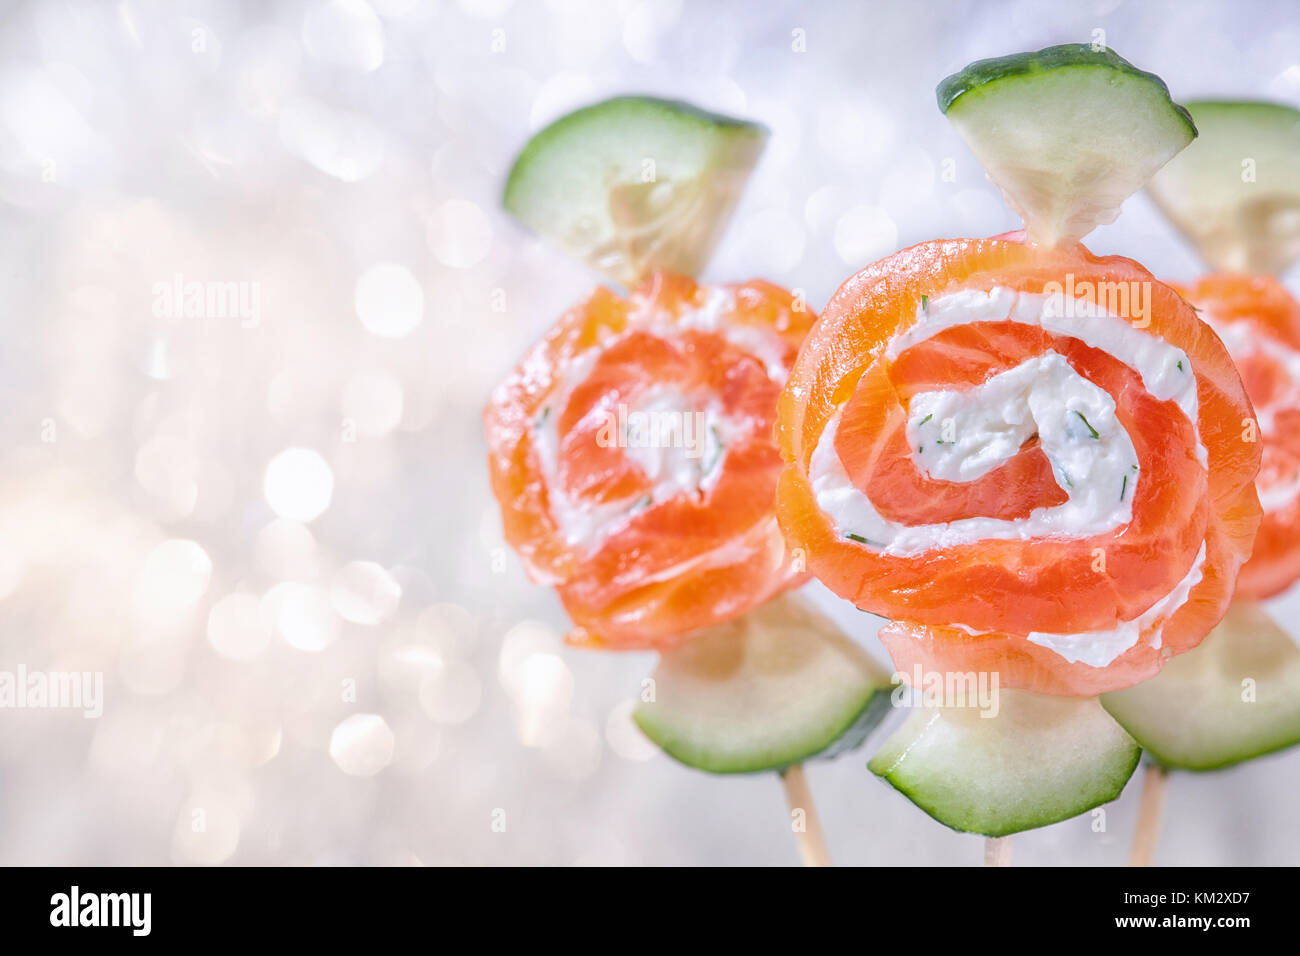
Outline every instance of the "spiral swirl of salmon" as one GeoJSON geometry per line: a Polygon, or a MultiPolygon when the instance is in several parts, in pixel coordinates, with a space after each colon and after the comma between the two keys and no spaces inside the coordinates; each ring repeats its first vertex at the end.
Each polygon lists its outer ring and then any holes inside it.
{"type": "Polygon", "coordinates": [[[491,480],[502,513],[505,535],[536,582],[554,585],[576,625],[569,642],[609,648],[663,648],[689,632],[734,618],[807,578],[799,560],[788,551],[775,518],[775,490],[783,465],[774,440],[776,401],[804,337],[816,317],[788,292],[763,281],[710,287],[661,271],[625,299],[602,287],[562,317],[495,391],[484,414],[491,480]]]}
{"type": "Polygon", "coordinates": [[[1257,486],[1264,515],[1251,558],[1242,569],[1237,582],[1237,594],[1258,600],[1276,595],[1300,578],[1300,303],[1273,277],[1224,274],[1206,276],[1181,291],[1223,340],[1239,370],[1259,421],[1262,461],[1257,486]]]}
{"type": "Polygon", "coordinates": [[[1260,463],[1259,443],[1250,440],[1255,418],[1239,377],[1223,344],[1177,293],[1130,259],[1094,256],[1078,244],[1048,250],[1011,238],[925,242],[868,266],[841,286],[810,334],[780,399],[777,436],[787,463],[778,492],[778,516],[791,546],[804,550],[812,574],[860,608],[892,619],[879,633],[900,674],[997,672],[1001,685],[1066,696],[1088,696],[1134,684],[1156,674],[1168,656],[1192,649],[1222,617],[1261,517],[1253,482],[1260,463]]]}

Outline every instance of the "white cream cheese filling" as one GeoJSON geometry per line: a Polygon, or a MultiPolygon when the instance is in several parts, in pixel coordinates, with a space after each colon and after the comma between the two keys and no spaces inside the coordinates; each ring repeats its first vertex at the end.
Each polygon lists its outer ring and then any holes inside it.
{"type": "Polygon", "coordinates": [[[863,492],[852,483],[833,444],[841,413],[830,421],[811,458],[810,475],[819,508],[831,518],[842,534],[864,539],[886,554],[906,557],[985,540],[1030,540],[1049,536],[1080,538],[1108,532],[1131,521],[1131,503],[1139,474],[1135,447],[1115,415],[1114,402],[1110,395],[1077,373],[1058,353],[1048,351],[969,390],[920,393],[913,398],[909,414],[908,435],[918,467],[938,479],[967,482],[980,477],[1018,452],[1024,441],[1036,434],[1068,501],[1060,505],[1036,508],[1028,516],[1009,520],[976,515],[947,523],[906,525],[883,518],[863,492]]]}
{"type": "MultiPolygon", "coordinates": [[[[1194,426],[1199,421],[1196,383],[1190,360],[1184,351],[1085,299],[1067,299],[1063,293],[1023,293],[997,286],[990,291],[962,290],[929,300],[918,309],[914,325],[890,339],[885,354],[892,361],[909,348],[952,327],[982,321],[1009,321],[1039,327],[1053,334],[1073,337],[1110,355],[1139,373],[1145,389],[1158,400],[1175,402],[1194,426]]],[[[1209,460],[1198,435],[1196,454],[1204,465],[1209,460]]]]}

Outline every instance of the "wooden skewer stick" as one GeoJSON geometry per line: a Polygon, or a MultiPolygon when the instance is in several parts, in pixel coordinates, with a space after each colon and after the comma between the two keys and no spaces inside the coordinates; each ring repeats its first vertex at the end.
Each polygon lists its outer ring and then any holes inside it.
{"type": "Polygon", "coordinates": [[[986,837],[984,845],[984,867],[1007,867],[1011,865],[1011,837],[986,837]]]}
{"type": "Polygon", "coordinates": [[[1145,769],[1137,825],[1129,863],[1133,867],[1151,867],[1157,845],[1168,776],[1167,769],[1155,764],[1148,764],[1145,769]]]}
{"type": "Polygon", "coordinates": [[[792,826],[804,865],[808,867],[827,867],[832,865],[812,796],[801,764],[793,764],[780,773],[786,797],[791,813],[792,826]]]}

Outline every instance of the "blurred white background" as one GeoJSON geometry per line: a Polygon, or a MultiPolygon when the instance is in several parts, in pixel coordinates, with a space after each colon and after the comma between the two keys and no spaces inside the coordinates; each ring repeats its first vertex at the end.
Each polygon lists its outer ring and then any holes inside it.
{"type": "MultiPolygon", "coordinates": [[[[794,864],[798,858],[776,779],[706,777],[658,756],[631,725],[627,711],[653,656],[566,651],[559,642],[567,622],[552,593],[530,585],[505,547],[487,485],[479,415],[488,391],[541,331],[596,280],[522,232],[497,208],[504,172],[523,140],[562,111],[617,92],[654,92],[763,121],[774,136],[707,279],[762,277],[803,290],[818,308],[842,279],[874,258],[929,237],[994,234],[1017,224],[934,105],[934,84],[972,59],[1095,37],[1167,80],[1176,96],[1241,95],[1300,102],[1300,18],[1292,4],[1235,2],[682,3],[621,0],[289,0],[277,2],[45,2],[0,4],[0,423],[0,668],[104,672],[104,716],[41,710],[0,710],[0,863],[794,864]],[[166,300],[170,287],[232,282],[243,306],[198,315],[166,300]]],[[[1160,863],[1281,864],[1300,858],[1300,751],[1218,774],[1172,779],[1160,863]]],[[[975,864],[982,843],[940,827],[864,769],[869,749],[809,769],[835,860],[848,864],[975,864]]],[[[1138,804],[1136,778],[1096,833],[1088,816],[1016,838],[1016,863],[1122,864],[1138,804]]],[[[1140,195],[1090,242],[1097,252],[1123,252],[1174,278],[1193,275],[1197,262],[1140,195]]],[[[883,660],[868,620],[812,586],[809,590],[883,660]]]]}

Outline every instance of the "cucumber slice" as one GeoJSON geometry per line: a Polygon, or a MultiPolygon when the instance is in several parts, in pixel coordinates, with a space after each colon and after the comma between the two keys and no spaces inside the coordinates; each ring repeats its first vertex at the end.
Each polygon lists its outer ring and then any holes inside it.
{"type": "Polygon", "coordinates": [[[1300,649],[1257,603],[1235,599],[1222,623],[1194,650],[1171,659],[1157,676],[1131,688],[1102,695],[1102,704],[1159,763],[1174,768],[1201,771],[1222,768],[1300,743],[1300,649]],[[1243,700],[1248,680],[1253,680],[1254,702],[1243,700]]]}
{"type": "Polygon", "coordinates": [[[1098,225],[1113,222],[1123,202],[1197,135],[1189,113],[1171,100],[1166,84],[1157,76],[1141,71],[1109,49],[1095,50],[1088,44],[1073,44],[976,62],[944,80],[937,89],[939,107],[952,121],[1010,205],[1023,219],[1031,240],[1049,245],[1080,239],[1098,225]]]}
{"type": "Polygon", "coordinates": [[[681,102],[639,96],[612,98],[564,116],[535,135],[514,162],[505,188],[504,207],[531,229],[621,284],[632,286],[656,267],[695,277],[704,267],[723,231],[767,139],[767,130],[759,125],[707,112],[681,102]]]}
{"type": "Polygon", "coordinates": [[[1093,699],[1051,697],[1023,691],[999,691],[997,715],[983,718],[978,707],[918,707],[868,764],[870,770],[887,781],[935,819],[954,829],[997,837],[1062,821],[1116,798],[1140,761],[1140,747],[1093,699]]]}
{"type": "Polygon", "coordinates": [[[645,734],[671,756],[689,766],[715,773],[742,773],[781,769],[814,756],[832,757],[858,746],[890,709],[890,677],[831,622],[794,597],[778,597],[740,619],[707,629],[662,655],[653,676],[655,700],[640,703],[632,716],[645,734]]]}
{"type": "Polygon", "coordinates": [[[1148,192],[1162,211],[1192,243],[1206,263],[1216,270],[1281,274],[1300,260],[1300,112],[1288,106],[1258,101],[1202,101],[1187,104],[1200,133],[1199,141],[1168,164],[1148,185],[1148,192]]]}

